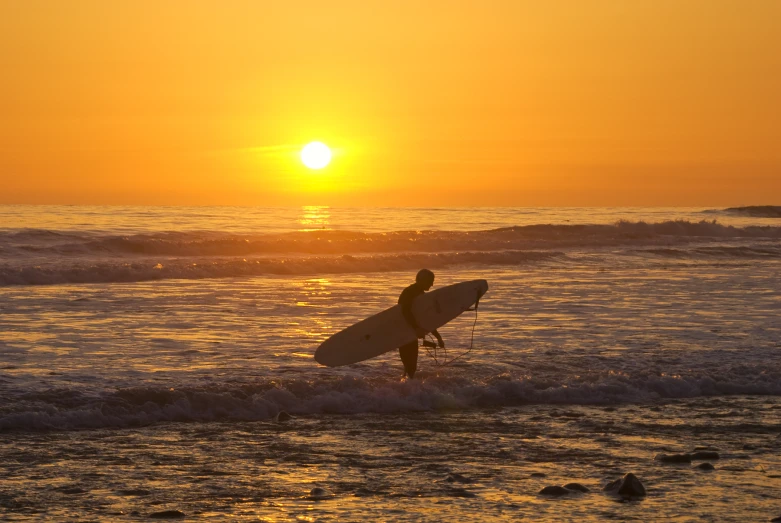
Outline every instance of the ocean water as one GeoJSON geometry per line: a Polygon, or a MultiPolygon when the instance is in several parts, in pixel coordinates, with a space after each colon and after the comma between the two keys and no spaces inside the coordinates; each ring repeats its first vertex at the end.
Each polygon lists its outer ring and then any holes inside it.
{"type": "Polygon", "coordinates": [[[766,521],[781,514],[781,208],[498,208],[433,209],[52,207],[0,206],[0,518],[10,521],[139,521],[158,511],[181,510],[192,521],[505,521],[509,520],[766,521]],[[390,306],[422,266],[436,271],[436,286],[484,277],[490,284],[476,317],[469,312],[440,329],[449,349],[435,360],[422,350],[416,380],[405,381],[395,352],[347,368],[323,368],[313,360],[314,349],[331,334],[390,306]],[[645,484],[646,497],[622,498],[601,490],[605,484],[631,472],[645,484]],[[665,463],[654,457],[699,449],[717,451],[714,471],[696,467],[704,461],[665,463]],[[555,497],[539,494],[543,487],[578,482],[591,491],[555,497]]]}

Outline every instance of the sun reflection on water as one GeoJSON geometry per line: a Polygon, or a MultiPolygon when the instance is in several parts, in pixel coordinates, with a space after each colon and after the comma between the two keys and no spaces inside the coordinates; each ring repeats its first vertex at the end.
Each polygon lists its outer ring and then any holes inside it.
{"type": "Polygon", "coordinates": [[[302,206],[297,222],[302,227],[298,230],[304,232],[310,231],[330,229],[330,219],[331,215],[329,206],[302,206]]]}

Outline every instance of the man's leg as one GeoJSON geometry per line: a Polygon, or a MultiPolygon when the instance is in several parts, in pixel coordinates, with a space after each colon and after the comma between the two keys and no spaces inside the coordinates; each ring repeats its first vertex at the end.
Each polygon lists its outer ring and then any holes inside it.
{"type": "Polygon", "coordinates": [[[414,341],[399,347],[399,353],[407,376],[411,379],[413,378],[417,368],[418,350],[418,340],[414,341]]]}

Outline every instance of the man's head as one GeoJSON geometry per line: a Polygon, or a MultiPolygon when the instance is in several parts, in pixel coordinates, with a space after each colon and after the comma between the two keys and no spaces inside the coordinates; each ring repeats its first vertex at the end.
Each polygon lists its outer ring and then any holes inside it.
{"type": "Polygon", "coordinates": [[[426,290],[430,289],[434,282],[435,277],[433,272],[427,269],[421,269],[416,276],[416,283],[422,286],[426,290]]]}

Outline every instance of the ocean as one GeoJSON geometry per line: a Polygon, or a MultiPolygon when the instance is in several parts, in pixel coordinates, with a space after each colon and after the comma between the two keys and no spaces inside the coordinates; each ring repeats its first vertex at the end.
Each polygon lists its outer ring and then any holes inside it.
{"type": "Polygon", "coordinates": [[[2,206],[0,215],[0,518],[6,521],[139,521],[160,513],[206,521],[767,521],[781,514],[781,207],[691,208],[301,208],[2,206]],[[326,368],[313,361],[314,349],[331,334],[395,304],[400,292],[424,266],[436,272],[435,287],[481,278],[490,284],[476,314],[467,312],[440,330],[449,352],[435,360],[422,349],[416,379],[406,380],[396,351],[349,367],[326,368]],[[646,496],[619,496],[603,487],[628,473],[636,475],[646,489],[646,496]],[[543,487],[581,483],[589,492],[559,489],[558,495],[540,494],[543,487]]]}

